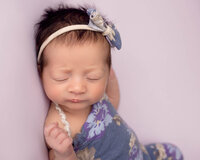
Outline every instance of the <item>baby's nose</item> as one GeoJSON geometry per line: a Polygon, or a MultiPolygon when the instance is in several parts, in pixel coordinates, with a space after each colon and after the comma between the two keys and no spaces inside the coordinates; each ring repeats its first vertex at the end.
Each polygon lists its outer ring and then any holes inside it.
{"type": "Polygon", "coordinates": [[[79,80],[77,81],[73,81],[70,87],[69,88],[69,92],[75,94],[82,94],[86,92],[86,85],[83,81],[79,80]]]}

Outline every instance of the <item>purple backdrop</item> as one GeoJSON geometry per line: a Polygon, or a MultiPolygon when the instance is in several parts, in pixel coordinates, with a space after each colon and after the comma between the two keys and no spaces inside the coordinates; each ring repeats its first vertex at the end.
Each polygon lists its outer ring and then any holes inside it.
{"type": "MultiPolygon", "coordinates": [[[[64,2],[95,4],[100,11],[109,17],[116,25],[120,32],[122,37],[123,47],[121,51],[112,51],[118,53],[113,53],[113,64],[119,79],[121,94],[121,101],[119,111],[122,116],[135,131],[142,143],[159,142],[172,142],[178,145],[184,153],[186,160],[194,160],[199,158],[200,154],[198,150],[200,147],[200,115],[200,65],[199,61],[200,57],[200,23],[199,19],[200,11],[199,7],[200,5],[200,0],[166,0],[138,1],[134,0],[116,1],[113,0],[109,1],[103,0],[99,1],[87,0],[69,0],[64,2]]],[[[1,109],[0,124],[1,128],[0,137],[0,159],[9,160],[17,159],[24,160],[47,160],[47,152],[43,137],[43,124],[48,108],[48,102],[43,93],[37,72],[36,67],[34,47],[33,27],[45,7],[59,2],[56,0],[9,1],[4,0],[0,2],[1,23],[0,28],[0,91],[1,109]]]]}

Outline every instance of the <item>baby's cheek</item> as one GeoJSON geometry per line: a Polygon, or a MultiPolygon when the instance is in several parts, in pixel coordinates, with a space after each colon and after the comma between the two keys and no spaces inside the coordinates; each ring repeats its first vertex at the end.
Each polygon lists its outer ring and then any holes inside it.
{"type": "Polygon", "coordinates": [[[97,101],[99,101],[103,96],[105,92],[105,87],[103,86],[101,87],[96,87],[96,88],[93,93],[94,99],[97,101]]]}
{"type": "Polygon", "coordinates": [[[48,88],[45,90],[47,97],[52,101],[56,101],[54,102],[58,101],[59,97],[60,97],[60,93],[58,89],[54,88],[48,88]]]}

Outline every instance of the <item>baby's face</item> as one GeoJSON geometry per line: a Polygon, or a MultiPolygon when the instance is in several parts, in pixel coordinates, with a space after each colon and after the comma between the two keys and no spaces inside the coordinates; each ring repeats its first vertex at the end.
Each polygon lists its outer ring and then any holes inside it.
{"type": "Polygon", "coordinates": [[[90,106],[95,103],[101,99],[105,91],[109,75],[109,69],[106,59],[108,52],[102,44],[102,42],[90,42],[82,44],[77,44],[70,46],[64,44],[58,43],[50,43],[43,52],[47,60],[47,64],[44,68],[42,74],[42,80],[44,88],[46,94],[50,100],[69,110],[78,110],[83,109],[90,106]]]}

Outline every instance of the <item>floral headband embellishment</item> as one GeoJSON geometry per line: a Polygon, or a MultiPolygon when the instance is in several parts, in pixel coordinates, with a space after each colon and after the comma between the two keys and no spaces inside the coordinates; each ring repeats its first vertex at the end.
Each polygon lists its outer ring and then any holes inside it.
{"type": "Polygon", "coordinates": [[[47,45],[54,39],[64,33],[75,30],[89,30],[99,32],[101,32],[103,36],[105,36],[111,47],[116,47],[118,50],[121,49],[121,40],[119,32],[117,30],[113,24],[109,24],[105,22],[101,15],[94,9],[88,9],[87,12],[88,15],[90,19],[89,18],[89,23],[88,25],[82,24],[72,25],[64,27],[51,34],[42,44],[39,50],[38,56],[37,59],[38,64],[40,64],[40,60],[42,53],[47,45]]]}
{"type": "Polygon", "coordinates": [[[113,24],[107,24],[99,13],[94,9],[89,9],[88,8],[87,13],[89,15],[90,21],[89,19],[89,23],[88,25],[92,28],[103,33],[104,37],[105,35],[107,39],[111,46],[112,47],[116,47],[119,51],[121,48],[121,44],[122,46],[120,35],[119,33],[113,24]]]}

